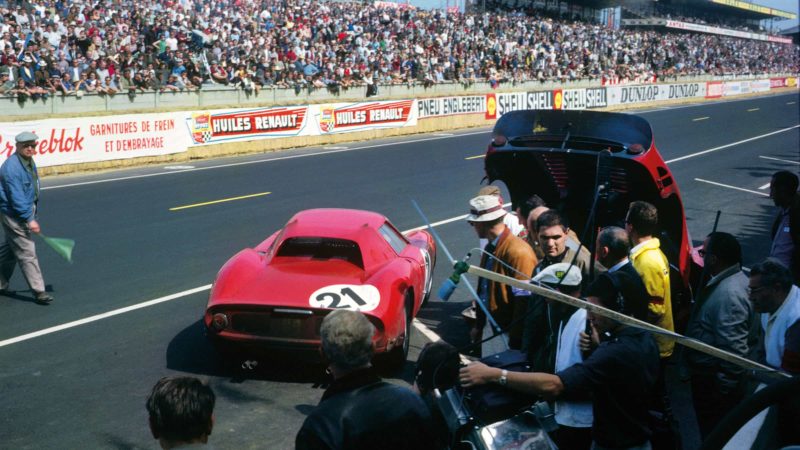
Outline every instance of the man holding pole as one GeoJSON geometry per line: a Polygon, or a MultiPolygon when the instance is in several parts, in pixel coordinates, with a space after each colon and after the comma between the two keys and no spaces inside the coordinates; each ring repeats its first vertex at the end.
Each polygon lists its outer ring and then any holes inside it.
{"type": "Polygon", "coordinates": [[[37,168],[33,160],[38,138],[35,134],[25,131],[16,136],[16,152],[5,161],[0,168],[0,218],[5,235],[5,240],[0,246],[0,293],[7,291],[15,264],[19,264],[25,278],[34,293],[36,302],[40,304],[50,304],[54,298],[46,292],[31,233],[39,234],[41,229],[36,217],[40,187],[37,168]]]}

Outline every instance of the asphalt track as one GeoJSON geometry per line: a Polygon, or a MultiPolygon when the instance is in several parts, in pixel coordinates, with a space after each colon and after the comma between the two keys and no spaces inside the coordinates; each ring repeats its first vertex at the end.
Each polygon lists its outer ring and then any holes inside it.
{"type": "MultiPolygon", "coordinates": [[[[209,353],[200,322],[213,276],[226,259],[242,248],[255,245],[288,220],[295,211],[316,207],[367,208],[385,213],[401,231],[422,225],[409,200],[416,199],[433,223],[463,215],[482,178],[482,157],[489,138],[488,128],[463,131],[340,145],[335,150],[319,148],[190,163],[193,168],[158,166],[85,175],[45,178],[41,198],[41,224],[46,235],[76,239],[74,264],[68,265],[40,242],[39,253],[46,281],[57,299],[51,306],[36,305],[19,274],[11,282],[16,295],[0,299],[0,448],[157,448],[148,431],[144,403],[154,382],[164,375],[180,373],[206,377],[217,394],[216,423],[210,442],[217,448],[292,448],[295,432],[321,395],[325,379],[314,370],[306,370],[278,361],[259,361],[254,370],[223,370],[209,353]],[[114,311],[108,318],[96,316],[114,311]]],[[[683,195],[690,233],[697,244],[710,231],[716,210],[722,210],[719,229],[736,234],[744,244],[746,265],[766,256],[773,206],[764,187],[774,170],[800,170],[800,122],[797,93],[731,101],[659,108],[638,112],[652,123],[658,148],[669,163],[683,195]]],[[[465,343],[466,327],[458,315],[469,299],[461,288],[447,304],[433,299],[418,320],[444,339],[461,346],[465,343]]],[[[477,244],[473,231],[458,219],[436,227],[452,252],[458,257],[477,244]]],[[[435,288],[451,271],[441,256],[435,272],[435,288]]],[[[412,341],[411,360],[428,339],[417,331],[412,341]]],[[[411,361],[393,380],[403,384],[411,380],[411,361]]],[[[689,448],[697,444],[691,425],[684,425],[689,448]]],[[[678,408],[684,422],[691,422],[690,410],[678,408]]]]}

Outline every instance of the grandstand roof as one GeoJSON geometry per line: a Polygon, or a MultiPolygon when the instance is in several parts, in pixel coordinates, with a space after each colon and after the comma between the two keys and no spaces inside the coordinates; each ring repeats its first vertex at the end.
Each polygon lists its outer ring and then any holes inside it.
{"type": "Polygon", "coordinates": [[[793,19],[798,16],[794,13],[765,6],[752,1],[738,0],[661,0],[665,3],[690,8],[696,8],[702,11],[718,13],[735,16],[740,18],[760,20],[778,17],[793,19]]]}

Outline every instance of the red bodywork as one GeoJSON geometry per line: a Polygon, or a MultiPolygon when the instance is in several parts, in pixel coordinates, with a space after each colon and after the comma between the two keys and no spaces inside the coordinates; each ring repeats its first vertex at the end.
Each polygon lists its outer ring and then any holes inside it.
{"type": "Polygon", "coordinates": [[[435,243],[426,231],[416,231],[404,236],[381,214],[366,211],[339,209],[315,209],[298,212],[285,226],[254,248],[244,249],[227,261],[218,274],[211,291],[204,319],[208,335],[218,343],[240,349],[269,350],[310,350],[316,356],[320,343],[319,330],[323,318],[335,308],[361,309],[377,329],[374,339],[377,354],[403,348],[410,324],[430,291],[432,272],[435,261],[435,243]]]}

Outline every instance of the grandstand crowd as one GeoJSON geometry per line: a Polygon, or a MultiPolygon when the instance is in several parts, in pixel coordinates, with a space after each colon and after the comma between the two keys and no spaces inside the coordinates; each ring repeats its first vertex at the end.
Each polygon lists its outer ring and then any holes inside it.
{"type": "Polygon", "coordinates": [[[212,84],[232,86],[250,91],[271,87],[300,90],[325,88],[335,93],[355,85],[465,83],[487,81],[494,86],[507,82],[611,79],[621,82],[638,82],[690,75],[740,75],[799,71],[797,46],[704,34],[676,33],[639,29],[611,29],[595,23],[547,16],[535,11],[497,11],[481,14],[450,13],[358,3],[293,0],[244,2],[240,0],[117,0],[105,2],[34,0],[21,2],[0,0],[0,95],[14,95],[20,98],[90,93],[134,95],[138,92],[195,90],[212,84]]]}

